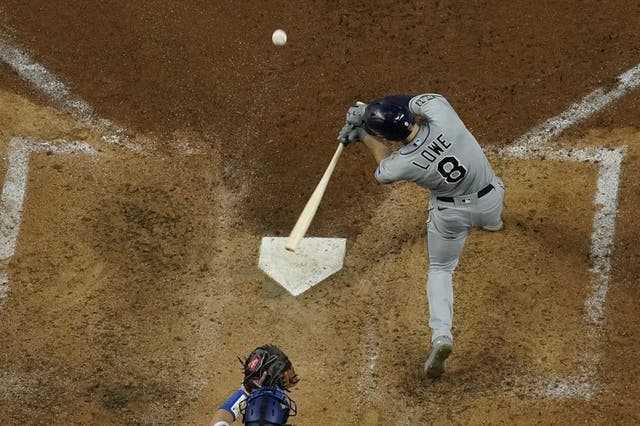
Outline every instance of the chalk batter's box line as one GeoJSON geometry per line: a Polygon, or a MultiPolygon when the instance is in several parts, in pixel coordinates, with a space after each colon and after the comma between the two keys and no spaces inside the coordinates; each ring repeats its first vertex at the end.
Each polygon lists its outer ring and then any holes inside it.
{"type": "Polygon", "coordinates": [[[591,399],[596,391],[598,384],[596,369],[601,358],[601,349],[598,345],[598,339],[604,319],[604,308],[610,282],[611,263],[615,234],[615,226],[618,210],[618,199],[622,162],[626,150],[624,146],[612,149],[598,147],[570,150],[548,147],[547,143],[571,126],[584,120],[625,95],[640,85],[640,63],[617,77],[617,85],[609,90],[598,88],[560,114],[545,121],[517,140],[514,145],[507,147],[500,152],[505,155],[525,159],[540,157],[560,161],[594,162],[599,165],[599,170],[594,199],[594,204],[599,207],[594,215],[590,254],[593,265],[592,269],[591,291],[585,302],[585,313],[584,318],[587,328],[588,340],[591,344],[586,353],[582,355],[579,370],[574,376],[554,379],[547,383],[542,379],[536,379],[538,395],[556,398],[572,398],[591,399]]]}
{"type": "Polygon", "coordinates": [[[9,141],[7,156],[7,165],[0,203],[0,305],[4,302],[10,291],[8,275],[6,271],[6,265],[15,252],[17,240],[21,225],[24,200],[28,184],[29,160],[32,153],[44,152],[55,154],[83,154],[92,156],[97,155],[96,151],[86,143],[62,140],[52,141],[46,141],[25,137],[14,137],[9,141]]]}
{"type": "Polygon", "coordinates": [[[553,160],[562,161],[594,162],[599,165],[599,171],[594,199],[594,204],[599,207],[594,216],[590,255],[593,262],[591,286],[591,291],[585,302],[585,321],[591,345],[582,357],[578,372],[574,377],[556,378],[545,384],[543,379],[537,379],[539,395],[556,398],[573,398],[592,399],[598,384],[596,369],[601,357],[601,350],[598,346],[600,330],[604,319],[604,308],[610,282],[611,259],[615,235],[615,226],[618,210],[618,198],[622,161],[627,147],[612,149],[596,147],[572,150],[547,147],[547,143],[571,126],[598,112],[630,91],[640,85],[640,63],[617,77],[617,85],[608,91],[603,88],[598,88],[560,114],[547,120],[517,140],[515,144],[502,150],[502,154],[524,159],[542,157],[553,160]]]}
{"type": "MultiPolygon", "coordinates": [[[[598,165],[598,175],[595,187],[594,203],[596,207],[592,225],[593,231],[591,238],[590,255],[593,265],[591,269],[590,292],[585,301],[585,312],[584,319],[589,345],[586,352],[580,356],[578,371],[575,375],[567,377],[553,377],[549,379],[538,377],[533,379],[536,395],[553,398],[577,398],[590,400],[598,389],[597,367],[601,357],[601,350],[598,339],[604,319],[604,309],[610,281],[611,263],[615,234],[615,226],[618,210],[618,199],[622,162],[627,148],[623,146],[612,149],[597,147],[591,147],[583,149],[555,149],[548,147],[542,147],[534,150],[512,151],[510,155],[522,159],[544,158],[554,161],[562,161],[593,163],[598,165]]],[[[523,382],[522,378],[510,378],[514,383],[523,382]]]]}
{"type": "Polygon", "coordinates": [[[108,133],[101,138],[108,143],[119,145],[138,153],[142,152],[142,147],[130,140],[123,129],[109,120],[96,116],[93,108],[87,103],[78,97],[72,94],[68,87],[52,73],[39,63],[33,60],[27,52],[13,43],[8,35],[0,31],[0,60],[10,66],[24,80],[32,84],[48,97],[59,108],[70,113],[81,122],[91,126],[98,131],[108,133]]]}

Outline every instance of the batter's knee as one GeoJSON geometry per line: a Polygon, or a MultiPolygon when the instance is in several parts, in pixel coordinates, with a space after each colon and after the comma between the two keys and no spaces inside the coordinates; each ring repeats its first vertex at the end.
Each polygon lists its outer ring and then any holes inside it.
{"type": "Polygon", "coordinates": [[[458,260],[453,261],[445,262],[430,262],[428,271],[430,275],[431,274],[439,272],[451,273],[452,274],[456,268],[458,264],[458,260]]]}

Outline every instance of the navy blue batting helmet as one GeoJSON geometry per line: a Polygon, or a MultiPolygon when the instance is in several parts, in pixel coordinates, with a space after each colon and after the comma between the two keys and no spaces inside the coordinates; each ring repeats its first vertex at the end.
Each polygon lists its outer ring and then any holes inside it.
{"type": "Polygon", "coordinates": [[[415,119],[413,113],[409,110],[408,106],[390,99],[383,98],[371,102],[367,106],[363,116],[363,120],[365,124],[365,129],[369,134],[389,140],[394,141],[398,141],[405,140],[411,133],[415,119]]]}
{"type": "Polygon", "coordinates": [[[288,397],[283,390],[276,387],[268,387],[264,386],[255,390],[251,393],[246,401],[246,405],[242,408],[243,422],[244,426],[281,426],[285,425],[290,415],[294,417],[297,413],[297,408],[295,402],[288,397]]]}

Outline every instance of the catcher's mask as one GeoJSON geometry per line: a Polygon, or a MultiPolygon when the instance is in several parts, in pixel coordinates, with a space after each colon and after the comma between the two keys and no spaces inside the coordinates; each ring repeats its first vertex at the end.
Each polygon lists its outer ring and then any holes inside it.
{"type": "Polygon", "coordinates": [[[369,134],[392,141],[404,141],[411,133],[415,120],[413,113],[409,110],[407,106],[389,99],[382,98],[369,103],[364,113],[363,118],[365,129],[369,134]]]}
{"type": "Polygon", "coordinates": [[[243,415],[243,424],[246,426],[284,426],[290,416],[294,416],[298,413],[296,403],[287,396],[284,391],[274,387],[262,387],[253,391],[242,406],[240,410],[243,415]]]}

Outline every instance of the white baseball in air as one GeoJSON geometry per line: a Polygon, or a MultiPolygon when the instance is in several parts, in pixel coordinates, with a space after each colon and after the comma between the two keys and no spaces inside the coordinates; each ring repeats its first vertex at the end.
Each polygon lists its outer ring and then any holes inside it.
{"type": "Polygon", "coordinates": [[[273,32],[272,37],[272,41],[274,45],[278,46],[282,46],[286,44],[287,40],[287,35],[285,31],[281,29],[277,29],[273,32]]]}

